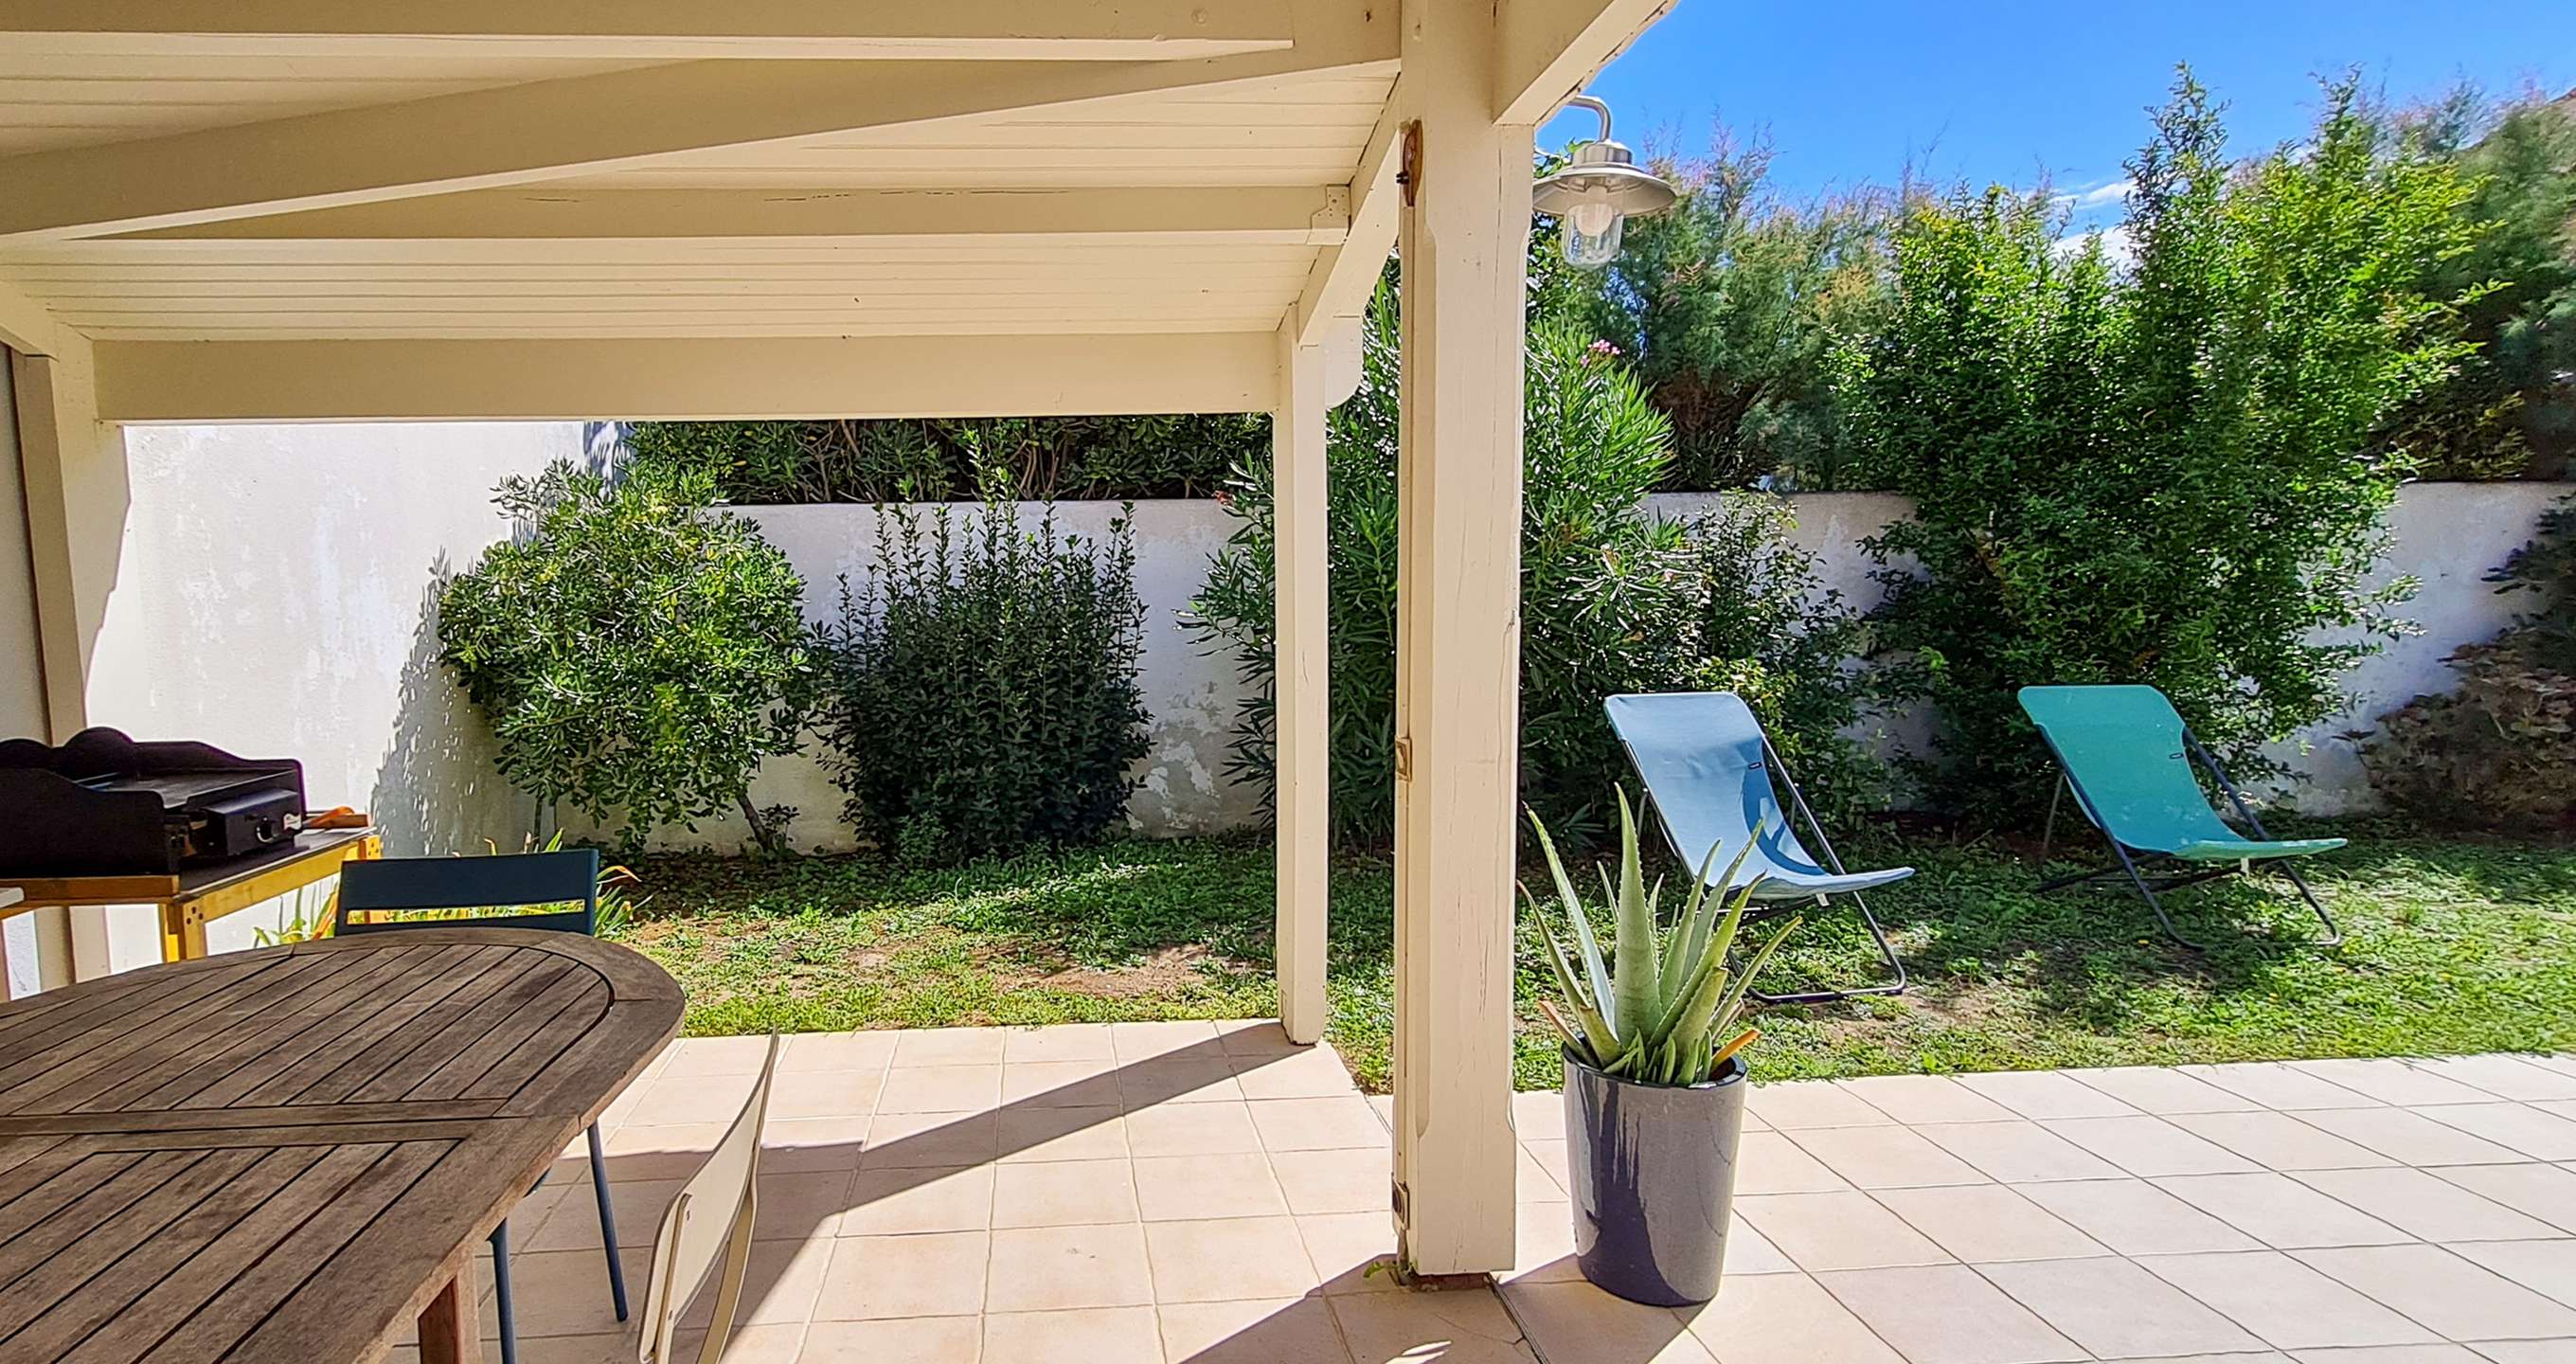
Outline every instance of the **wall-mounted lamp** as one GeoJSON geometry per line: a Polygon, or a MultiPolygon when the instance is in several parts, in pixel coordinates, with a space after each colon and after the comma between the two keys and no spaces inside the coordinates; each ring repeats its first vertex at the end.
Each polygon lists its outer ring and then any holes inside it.
{"type": "Polygon", "coordinates": [[[1606,265],[1618,255],[1625,218],[1662,213],[1674,203],[1678,194],[1672,185],[1635,165],[1630,148],[1611,140],[1611,111],[1604,101],[1578,94],[1567,101],[1568,106],[1588,109],[1600,116],[1601,130],[1597,140],[1577,143],[1565,168],[1536,182],[1533,193],[1534,210],[1562,219],[1561,243],[1566,260],[1577,268],[1595,269],[1606,265]]]}

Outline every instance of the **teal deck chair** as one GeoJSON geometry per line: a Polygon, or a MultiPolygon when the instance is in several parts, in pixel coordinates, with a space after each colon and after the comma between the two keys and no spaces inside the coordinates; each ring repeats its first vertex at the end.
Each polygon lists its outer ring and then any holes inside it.
{"type": "Polygon", "coordinates": [[[1755,997],[1769,1003],[1816,1003],[1863,995],[1894,995],[1906,989],[1906,974],[1862,893],[1913,876],[1911,866],[1853,873],[1846,870],[1747,703],[1731,692],[1614,695],[1605,700],[1605,711],[1645,785],[1672,851],[1695,870],[1713,846],[1725,847],[1718,868],[1750,841],[1753,847],[1731,884],[1711,889],[1732,890],[1753,882],[1757,910],[1807,898],[1824,905],[1837,895],[1850,897],[1892,977],[1892,983],[1850,990],[1821,990],[1755,997]],[[1774,788],[1774,776],[1824,855],[1821,861],[1809,853],[1784,813],[1774,788]]]}
{"type": "Polygon", "coordinates": [[[2273,864],[2285,874],[2326,929],[2325,946],[2341,942],[2340,930],[2290,861],[2343,847],[2344,838],[2272,840],[2213,755],[2198,742],[2167,698],[2151,685],[2024,686],[2017,696],[2062,769],[2044,829],[2040,859],[2045,864],[2061,797],[2068,793],[2109,843],[2117,864],[2041,883],[2041,892],[2124,875],[2146,900],[2167,935],[2187,947],[2201,947],[2178,931],[2156,894],[2249,871],[2257,863],[2273,864]],[[2255,837],[2246,839],[2217,816],[2192,769],[2195,761],[2203,766],[2255,837]]]}

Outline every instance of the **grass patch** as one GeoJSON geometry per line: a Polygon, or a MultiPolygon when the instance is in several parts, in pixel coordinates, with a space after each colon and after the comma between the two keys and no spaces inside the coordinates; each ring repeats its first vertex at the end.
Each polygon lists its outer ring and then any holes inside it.
{"type": "MultiPolygon", "coordinates": [[[[2576,848],[2430,837],[2386,824],[2340,824],[2354,846],[2311,862],[2309,879],[2348,933],[2341,949],[2316,949],[2313,920],[2276,878],[2212,883],[2167,897],[2185,931],[2213,945],[2200,954],[2166,943],[2133,893],[2099,888],[2035,895],[2036,873],[2012,848],[1882,833],[1851,860],[1914,864],[1919,875],[1872,897],[1916,982],[1906,997],[1761,1011],[1755,1073],[1768,1078],[2139,1063],[2576,1048],[2576,848]]],[[[1268,1015],[1276,1010],[1270,935],[1273,888],[1269,846],[1245,839],[1117,843],[934,872],[901,871],[868,858],[655,859],[641,867],[651,897],[623,938],[671,970],[689,994],[689,1033],[1268,1015]]],[[[1330,937],[1331,1038],[1370,1089],[1386,1088],[1393,1017],[1391,861],[1347,856],[1335,864],[1330,937]]],[[[1873,978],[1866,937],[1848,911],[1817,913],[1763,983],[1859,983],[1873,978]]],[[[1534,933],[1521,932],[1517,1079],[1526,1089],[1556,1082],[1555,1052],[1533,1005],[1546,985],[1534,933]]]]}

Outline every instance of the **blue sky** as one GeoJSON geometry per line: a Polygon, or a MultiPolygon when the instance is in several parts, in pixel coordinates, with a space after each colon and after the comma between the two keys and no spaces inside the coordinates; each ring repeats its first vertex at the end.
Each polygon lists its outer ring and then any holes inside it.
{"type": "MultiPolygon", "coordinates": [[[[2317,110],[2315,74],[2360,66],[2367,81],[2399,100],[2439,92],[2463,77],[2500,94],[2532,81],[2556,93],[2576,84],[2576,4],[2568,0],[2340,0],[2169,0],[2084,6],[1979,0],[1949,3],[1846,0],[1831,4],[1683,0],[1590,87],[1615,107],[1620,141],[1704,148],[1713,118],[1741,131],[1766,130],[1775,150],[1774,187],[1793,196],[1860,183],[1892,183],[1909,157],[1932,179],[2033,185],[2044,174],[2064,193],[2112,184],[2147,129],[2145,109],[2161,102],[2175,62],[2185,60],[2227,105],[2232,144],[2249,153],[2298,136],[2317,110]]],[[[1592,134],[1589,115],[1563,115],[1539,132],[1542,148],[1592,134]]],[[[2117,215],[2116,204],[2103,203],[2078,221],[2117,215]]]]}

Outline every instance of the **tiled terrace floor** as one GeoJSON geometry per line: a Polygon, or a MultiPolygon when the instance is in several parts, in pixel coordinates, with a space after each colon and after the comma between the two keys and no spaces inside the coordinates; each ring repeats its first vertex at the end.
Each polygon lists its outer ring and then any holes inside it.
{"type": "MultiPolygon", "coordinates": [[[[787,1045],[772,1115],[747,1320],[728,1358],[745,1364],[1332,1363],[1438,1359],[1454,1364],[2013,1364],[2101,1359],[2211,1359],[2243,1364],[2565,1364],[2576,1359],[2576,1060],[2502,1057],[2019,1073],[1771,1085],[1754,1091],[1725,1290],[1708,1308],[1675,1312],[1622,1303],[1583,1283],[1571,1259],[1557,1096],[1521,1095],[1520,1264],[1496,1292],[1406,1293],[1363,1270],[1390,1249],[1386,1101],[1361,1098],[1329,1051],[1290,1048],[1272,1024],[1176,1023],[797,1036],[787,1045]]],[[[659,1207],[741,1100],[760,1040],[683,1041],[610,1111],[608,1140],[631,1282],[640,1285],[659,1207]]],[[[594,1363],[614,1356],[595,1216],[580,1161],[569,1161],[513,1222],[524,1364],[594,1363]]]]}

